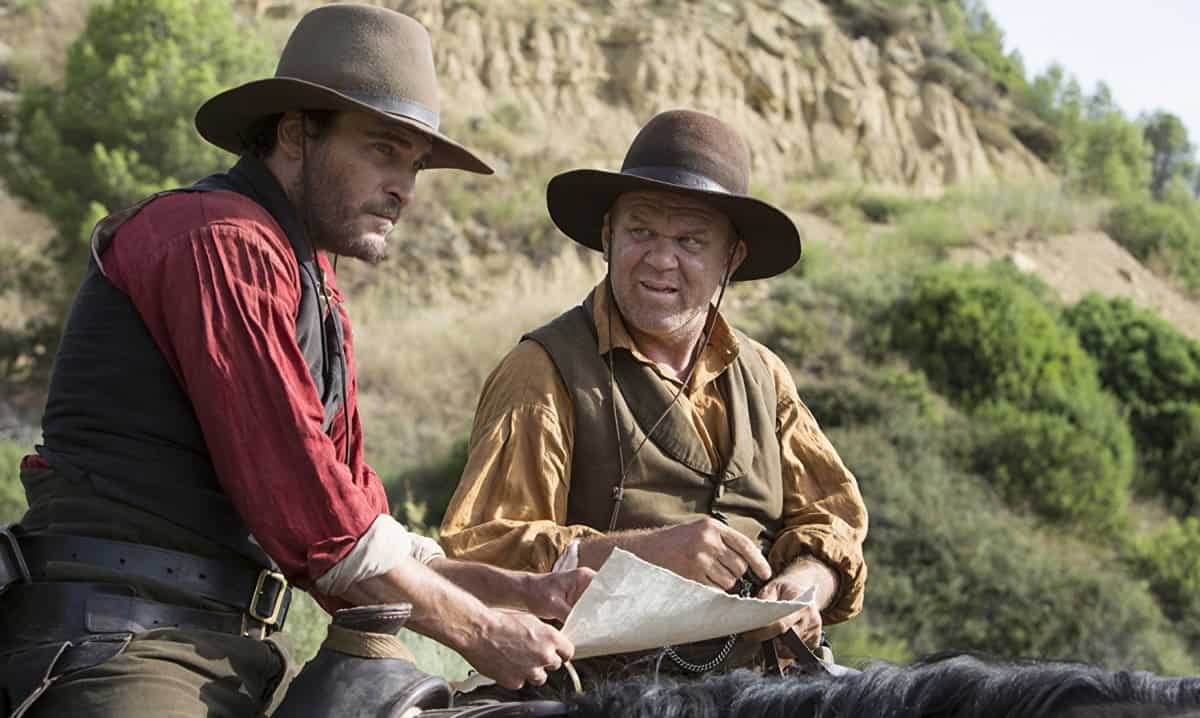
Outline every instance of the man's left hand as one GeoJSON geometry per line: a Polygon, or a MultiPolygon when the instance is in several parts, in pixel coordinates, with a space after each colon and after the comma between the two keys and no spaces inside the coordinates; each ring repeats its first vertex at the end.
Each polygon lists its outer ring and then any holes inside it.
{"type": "MultiPolygon", "coordinates": [[[[819,643],[822,626],[822,620],[818,606],[815,602],[762,628],[746,633],[745,638],[751,641],[762,642],[773,639],[788,630],[794,630],[805,644],[815,648],[819,643]]],[[[794,600],[803,597],[813,584],[794,574],[785,572],[769,582],[761,589],[756,598],[767,600],[794,600]]]]}
{"type": "Polygon", "coordinates": [[[564,621],[576,602],[590,583],[596,572],[589,568],[581,567],[572,570],[530,575],[526,589],[526,602],[529,612],[542,618],[564,621]]]}

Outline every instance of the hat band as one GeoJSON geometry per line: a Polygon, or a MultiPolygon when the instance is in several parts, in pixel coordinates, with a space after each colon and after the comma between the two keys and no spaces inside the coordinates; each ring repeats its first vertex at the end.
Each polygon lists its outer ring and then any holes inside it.
{"type": "Polygon", "coordinates": [[[684,187],[726,194],[732,194],[728,189],[719,183],[703,175],[681,168],[669,166],[647,166],[634,168],[623,168],[620,173],[638,177],[655,180],[684,187]]]}
{"type": "Polygon", "coordinates": [[[418,122],[436,131],[439,124],[439,114],[419,103],[404,98],[393,96],[382,96],[348,91],[338,90],[340,94],[389,114],[401,116],[418,122]]]}

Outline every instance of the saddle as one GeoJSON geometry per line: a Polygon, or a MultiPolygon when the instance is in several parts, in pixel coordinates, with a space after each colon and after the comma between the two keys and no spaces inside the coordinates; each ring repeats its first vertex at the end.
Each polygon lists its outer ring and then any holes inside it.
{"type": "Polygon", "coordinates": [[[416,669],[413,656],[396,635],[412,612],[409,603],[377,606],[364,606],[341,610],[335,613],[326,638],[316,656],[307,663],[291,684],[283,701],[273,715],[277,718],[413,718],[417,716],[432,718],[552,718],[568,715],[569,706],[555,701],[508,702],[452,707],[453,690],[447,681],[416,669]]]}

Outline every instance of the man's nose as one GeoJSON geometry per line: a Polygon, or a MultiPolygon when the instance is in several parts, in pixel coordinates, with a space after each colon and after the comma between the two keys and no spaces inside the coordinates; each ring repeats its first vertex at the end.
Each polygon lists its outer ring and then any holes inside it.
{"type": "Polygon", "coordinates": [[[401,171],[391,174],[384,186],[385,193],[391,196],[398,204],[400,209],[407,207],[414,198],[417,174],[415,170],[401,171]]]}
{"type": "Polygon", "coordinates": [[[654,269],[658,271],[667,271],[678,267],[678,260],[676,243],[673,238],[661,236],[653,240],[643,260],[654,269]]]}

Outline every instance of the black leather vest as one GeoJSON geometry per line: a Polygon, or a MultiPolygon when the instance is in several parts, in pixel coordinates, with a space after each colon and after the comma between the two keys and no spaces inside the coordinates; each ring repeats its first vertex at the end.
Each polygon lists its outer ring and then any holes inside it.
{"type": "MultiPolygon", "coordinates": [[[[191,402],[130,300],[107,279],[102,271],[103,255],[121,225],[158,197],[173,192],[232,191],[246,196],[266,209],[284,230],[295,253],[302,292],[296,327],[296,341],[304,356],[324,406],[324,430],[328,432],[344,400],[347,367],[343,351],[343,330],[336,309],[323,319],[315,264],[301,223],[278,181],[261,161],[245,156],[227,173],[209,176],[191,187],[158,194],[129,209],[102,219],[92,234],[92,260],[69,314],[55,361],[42,425],[44,442],[37,451],[67,478],[89,484],[94,493],[151,512],[266,566],[270,562],[221,488],[191,402]]],[[[264,511],[273,499],[264,496],[264,511]]]]}

